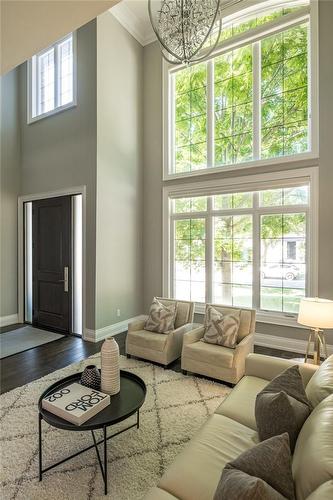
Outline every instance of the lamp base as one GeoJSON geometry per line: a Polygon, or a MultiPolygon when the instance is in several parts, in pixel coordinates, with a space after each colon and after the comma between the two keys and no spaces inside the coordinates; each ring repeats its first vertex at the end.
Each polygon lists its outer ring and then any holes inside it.
{"type": "Polygon", "coordinates": [[[307,363],[308,361],[311,342],[313,342],[313,363],[320,366],[321,354],[321,349],[323,352],[323,356],[325,360],[328,357],[327,352],[327,348],[324,334],[323,330],[318,328],[310,329],[310,332],[307,346],[305,358],[304,362],[307,363]]]}

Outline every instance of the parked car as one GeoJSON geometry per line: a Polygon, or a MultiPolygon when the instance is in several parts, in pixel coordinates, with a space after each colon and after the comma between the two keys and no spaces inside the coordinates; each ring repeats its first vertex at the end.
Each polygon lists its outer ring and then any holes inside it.
{"type": "Polygon", "coordinates": [[[294,280],[298,278],[300,274],[300,271],[297,265],[291,264],[269,264],[261,267],[261,276],[263,279],[266,278],[277,279],[294,280]]]}

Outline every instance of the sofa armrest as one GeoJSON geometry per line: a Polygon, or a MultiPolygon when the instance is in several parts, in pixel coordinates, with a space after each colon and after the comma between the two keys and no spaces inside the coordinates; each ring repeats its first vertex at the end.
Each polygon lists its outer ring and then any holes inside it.
{"type": "Polygon", "coordinates": [[[254,340],[254,334],[249,334],[241,340],[242,341],[236,345],[235,352],[233,362],[233,366],[237,366],[241,361],[243,364],[243,374],[245,370],[245,360],[249,353],[253,352],[254,340]]]}
{"type": "Polygon", "coordinates": [[[128,326],[128,331],[131,332],[139,331],[143,329],[145,324],[148,317],[149,316],[146,316],[141,319],[135,320],[129,323],[128,326]]]}
{"type": "Polygon", "coordinates": [[[300,368],[300,371],[303,381],[305,387],[312,376],[319,367],[316,365],[299,362],[296,360],[288,359],[284,359],[276,357],[258,354],[249,354],[246,359],[245,366],[245,375],[253,376],[265,379],[266,380],[271,380],[278,375],[291,366],[299,364],[300,368]]]}
{"type": "Polygon", "coordinates": [[[186,344],[191,344],[200,341],[204,335],[204,331],[205,329],[203,325],[193,325],[196,326],[196,327],[187,333],[184,334],[183,342],[184,346],[186,344]]]}

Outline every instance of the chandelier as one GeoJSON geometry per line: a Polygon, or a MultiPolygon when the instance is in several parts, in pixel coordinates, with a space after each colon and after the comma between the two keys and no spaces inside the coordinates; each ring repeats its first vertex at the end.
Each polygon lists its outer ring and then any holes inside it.
{"type": "Polygon", "coordinates": [[[243,0],[148,0],[148,8],[150,20],[154,31],[160,44],[163,57],[170,63],[175,64],[188,64],[201,61],[207,58],[212,52],[218,44],[222,27],[222,20],[221,11],[231,4],[238,3],[243,0]]]}

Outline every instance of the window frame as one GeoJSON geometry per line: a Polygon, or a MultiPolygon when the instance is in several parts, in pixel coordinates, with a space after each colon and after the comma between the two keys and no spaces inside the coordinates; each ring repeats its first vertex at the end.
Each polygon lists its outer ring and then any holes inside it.
{"type": "Polygon", "coordinates": [[[47,117],[71,108],[77,105],[77,32],[67,34],[52,45],[44,49],[28,60],[27,67],[27,123],[30,124],[47,117]],[[55,105],[54,109],[40,114],[35,114],[38,109],[38,58],[49,51],[54,48],[55,65],[55,80],[54,85],[55,105]],[[60,65],[59,56],[59,46],[71,36],[72,36],[73,52],[73,97],[72,101],[63,105],[58,105],[59,99],[59,69],[60,65]]]}
{"type": "MultiPolygon", "coordinates": [[[[207,66],[207,168],[185,172],[175,173],[174,168],[174,134],[175,130],[174,123],[175,104],[174,95],[174,79],[170,76],[185,67],[181,65],[174,66],[164,61],[162,66],[163,122],[163,180],[168,180],[207,175],[222,172],[239,170],[249,168],[298,162],[302,162],[302,166],[306,166],[307,159],[318,159],[319,155],[318,104],[318,4],[316,0],[310,0],[309,6],[301,7],[296,11],[228,39],[221,44],[208,59],[207,66]],[[264,37],[272,35],[306,22],[309,22],[308,71],[308,119],[309,151],[302,153],[266,159],[255,159],[239,163],[216,166],[213,166],[214,140],[213,134],[214,126],[213,100],[214,96],[214,81],[212,77],[213,59],[218,56],[231,50],[253,43],[254,47],[253,76],[255,71],[259,72],[259,77],[253,79],[253,103],[260,103],[260,85],[256,84],[260,79],[260,56],[257,41],[264,37]]],[[[253,156],[257,157],[260,147],[260,106],[253,106],[253,156]]],[[[272,0],[270,5],[266,5],[266,10],[282,3],[272,0]]],[[[230,16],[233,20],[237,19],[237,14],[230,16]]],[[[241,19],[243,10],[238,13],[241,19]]]]}
{"type": "MultiPolygon", "coordinates": [[[[256,174],[241,177],[225,178],[217,180],[203,180],[199,182],[164,186],[163,191],[163,271],[162,284],[164,296],[172,297],[172,269],[174,264],[172,252],[173,244],[172,225],[178,214],[170,216],[171,201],[176,198],[188,197],[256,191],[263,189],[272,189],[276,187],[288,187],[306,183],[309,183],[309,203],[306,211],[308,215],[308,225],[306,237],[307,245],[307,252],[306,263],[307,267],[306,284],[306,295],[317,296],[318,292],[318,166],[311,167],[274,173],[256,174]]],[[[296,315],[291,313],[257,310],[257,322],[297,327],[296,315]]],[[[255,271],[255,265],[253,261],[253,290],[258,289],[260,283],[258,275],[255,271]]],[[[195,313],[204,314],[205,305],[201,303],[195,303],[195,313]]],[[[256,232],[253,246],[260,244],[260,234],[256,232]]],[[[206,276],[206,292],[211,280],[208,268],[206,276]]],[[[194,218],[198,217],[199,212],[187,213],[194,218]]],[[[206,234],[206,250],[213,247],[207,243],[209,239],[206,234]]],[[[267,212],[275,211],[274,207],[268,207],[267,212]]],[[[243,209],[243,213],[252,211],[255,209],[243,209]]],[[[207,258],[212,260],[212,255],[208,251],[207,258]]],[[[209,221],[208,212],[202,213],[209,221]]],[[[276,211],[283,213],[279,206],[276,211]]],[[[262,207],[259,211],[265,211],[262,207]]],[[[255,231],[260,230],[256,227],[255,231]]]]}

